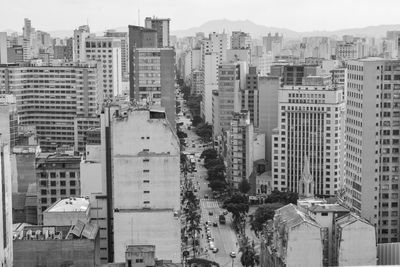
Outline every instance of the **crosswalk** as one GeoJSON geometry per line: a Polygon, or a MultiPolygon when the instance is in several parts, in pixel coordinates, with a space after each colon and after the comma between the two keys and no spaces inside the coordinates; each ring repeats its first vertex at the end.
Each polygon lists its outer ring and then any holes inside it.
{"type": "Polygon", "coordinates": [[[201,207],[203,209],[210,209],[219,208],[221,203],[216,200],[207,199],[203,198],[200,199],[201,207]]]}

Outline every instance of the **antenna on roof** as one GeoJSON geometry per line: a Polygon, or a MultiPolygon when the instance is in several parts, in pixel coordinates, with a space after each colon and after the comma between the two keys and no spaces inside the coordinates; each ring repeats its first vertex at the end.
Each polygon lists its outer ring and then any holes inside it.
{"type": "Polygon", "coordinates": [[[138,9],[138,26],[140,26],[140,9],[138,9]]]}

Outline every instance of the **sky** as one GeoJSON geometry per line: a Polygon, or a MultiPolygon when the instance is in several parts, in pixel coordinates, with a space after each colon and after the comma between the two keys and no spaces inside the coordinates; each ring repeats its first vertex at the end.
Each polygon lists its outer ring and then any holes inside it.
{"type": "Polygon", "coordinates": [[[140,10],[140,25],[144,25],[144,17],[149,16],[171,19],[171,31],[186,29],[199,26],[207,21],[217,19],[242,20],[249,20],[260,25],[283,28],[301,32],[319,30],[335,30],[389,24],[400,24],[400,17],[398,13],[400,9],[400,0],[394,0],[244,0],[0,0],[0,30],[10,29],[22,32],[24,18],[31,18],[33,28],[44,31],[65,30],[71,30],[88,22],[92,32],[129,25],[138,25],[138,10],[140,10]]]}

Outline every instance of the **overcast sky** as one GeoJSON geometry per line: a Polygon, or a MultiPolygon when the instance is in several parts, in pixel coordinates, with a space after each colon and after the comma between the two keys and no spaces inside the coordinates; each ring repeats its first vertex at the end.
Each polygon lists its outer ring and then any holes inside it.
{"type": "Polygon", "coordinates": [[[400,24],[400,0],[280,0],[0,0],[0,30],[11,29],[22,32],[23,21],[25,17],[32,19],[32,26],[42,31],[65,30],[70,30],[89,21],[91,31],[102,31],[106,29],[138,24],[138,9],[140,9],[141,26],[146,16],[155,16],[165,18],[171,18],[171,30],[179,30],[199,26],[206,21],[217,19],[244,20],[248,19],[257,24],[269,26],[286,28],[297,31],[330,30],[388,24],[400,24]]]}

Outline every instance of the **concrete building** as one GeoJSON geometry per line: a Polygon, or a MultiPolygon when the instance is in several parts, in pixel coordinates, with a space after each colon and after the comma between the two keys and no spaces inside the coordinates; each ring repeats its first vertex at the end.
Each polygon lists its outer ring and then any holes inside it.
{"type": "Polygon", "coordinates": [[[157,47],[161,48],[166,47],[170,47],[170,19],[164,19],[153,17],[154,18],[149,17],[145,17],[145,27],[148,28],[153,29],[157,31],[157,47]]]}
{"type": "Polygon", "coordinates": [[[10,267],[16,265],[13,265],[13,261],[12,220],[12,200],[11,175],[11,170],[10,153],[9,146],[6,142],[6,140],[1,140],[1,145],[0,149],[1,153],[0,158],[1,178],[0,189],[1,189],[0,194],[0,236],[3,238],[0,238],[0,262],[2,266],[10,267]]]}
{"type": "Polygon", "coordinates": [[[102,98],[106,101],[111,99],[117,96],[122,95],[122,71],[121,40],[113,37],[88,37],[85,41],[85,51],[87,61],[100,61],[102,65],[102,71],[103,69],[102,78],[103,94],[102,98]]]}
{"type": "Polygon", "coordinates": [[[7,33],[5,32],[0,32],[0,64],[6,64],[8,63],[7,48],[7,33]]]}
{"type": "MultiPolygon", "coordinates": [[[[280,78],[272,76],[262,76],[258,78],[258,115],[259,113],[258,122],[258,128],[261,133],[265,134],[265,159],[270,165],[272,161],[272,137],[273,131],[278,125],[278,116],[279,112],[278,105],[278,100],[280,84],[280,78]]],[[[254,78],[253,81],[254,84],[254,78]]]]}
{"type": "Polygon", "coordinates": [[[67,226],[56,226],[52,225],[34,226],[23,224],[15,225],[13,246],[15,251],[14,256],[14,267],[54,266],[70,266],[91,267],[100,265],[99,252],[99,242],[98,225],[83,222],[78,220],[75,224],[67,226]]]}
{"type": "Polygon", "coordinates": [[[222,131],[228,131],[230,128],[230,123],[233,117],[233,112],[239,112],[241,107],[240,94],[240,85],[241,69],[241,65],[236,63],[227,63],[220,65],[219,70],[218,95],[218,104],[219,106],[217,114],[213,114],[214,117],[218,117],[219,125],[219,131],[215,132],[215,136],[222,134],[222,131]]]}
{"type": "Polygon", "coordinates": [[[364,219],[352,213],[345,208],[337,204],[326,204],[326,201],[312,198],[298,200],[298,206],[291,204],[285,206],[275,211],[274,219],[267,224],[265,231],[265,238],[262,242],[261,249],[261,266],[375,266],[377,261],[376,242],[374,227],[364,219]]]}
{"type": "Polygon", "coordinates": [[[202,73],[200,70],[196,70],[192,72],[191,81],[191,94],[193,94],[200,95],[202,91],[202,73]]]}
{"type": "Polygon", "coordinates": [[[227,164],[227,180],[234,188],[238,188],[238,185],[245,179],[248,181],[253,171],[254,157],[254,148],[253,144],[254,140],[254,129],[252,124],[250,121],[250,117],[248,112],[242,112],[240,113],[233,113],[230,128],[227,134],[227,158],[226,156],[227,164]]]}
{"type": "Polygon", "coordinates": [[[5,95],[0,95],[0,130],[3,142],[9,144],[11,151],[17,143],[18,137],[18,119],[16,101],[16,96],[8,94],[3,94],[5,95]]]}
{"type": "Polygon", "coordinates": [[[281,77],[281,78],[283,85],[302,85],[303,79],[304,78],[310,76],[316,76],[320,74],[318,70],[320,67],[316,65],[273,65],[271,68],[271,75],[273,76],[277,76],[281,77]]]}
{"type": "Polygon", "coordinates": [[[13,45],[12,47],[8,47],[7,50],[7,62],[10,64],[16,63],[18,64],[23,62],[24,60],[24,55],[23,46],[19,45],[13,45]]]}
{"type": "Polygon", "coordinates": [[[345,100],[343,87],[339,87],[331,84],[330,76],[310,76],[304,79],[302,86],[285,86],[279,89],[278,110],[278,128],[276,134],[272,134],[272,165],[273,187],[281,191],[298,192],[299,183],[307,157],[310,161],[310,167],[314,182],[314,191],[317,196],[333,196],[338,191],[344,168],[344,124],[345,100]]]}
{"type": "Polygon", "coordinates": [[[265,76],[269,74],[270,73],[270,69],[273,63],[274,59],[274,58],[271,52],[267,52],[264,46],[253,46],[253,48],[251,51],[251,65],[257,67],[257,71],[261,76],[265,76]]]}
{"type": "Polygon", "coordinates": [[[353,210],[372,223],[376,227],[378,235],[378,243],[399,242],[399,236],[399,176],[398,157],[400,146],[398,125],[400,125],[400,96],[399,92],[400,88],[400,60],[386,60],[379,58],[368,58],[347,62],[347,107],[346,130],[346,158],[344,188],[343,197],[346,204],[353,210]]]}
{"type": "Polygon", "coordinates": [[[85,46],[86,40],[90,35],[90,29],[88,25],[81,25],[83,26],[79,26],[79,28],[74,30],[73,43],[73,61],[76,62],[83,62],[87,60],[86,53],[86,48],[85,46]]]}
{"type": "Polygon", "coordinates": [[[241,109],[249,111],[250,118],[250,122],[254,125],[255,128],[258,128],[259,124],[259,100],[258,79],[259,75],[258,75],[256,67],[250,66],[248,74],[246,76],[246,87],[241,89],[241,109]]]}
{"type": "Polygon", "coordinates": [[[175,70],[174,66],[175,58],[175,52],[173,48],[137,48],[134,53],[134,62],[135,66],[133,74],[134,78],[134,98],[137,102],[146,101],[151,106],[159,106],[164,107],[170,124],[175,128],[175,115],[176,111],[175,90],[175,70]]]}
{"type": "Polygon", "coordinates": [[[236,49],[238,50],[245,49],[250,50],[251,48],[251,36],[247,33],[239,31],[233,31],[231,37],[231,39],[230,48],[234,50],[236,49]]]}
{"type": "Polygon", "coordinates": [[[218,67],[219,57],[217,52],[211,52],[204,54],[202,66],[201,70],[202,74],[202,85],[201,92],[202,96],[201,109],[201,115],[204,121],[210,123],[212,120],[211,105],[212,107],[212,92],[218,89],[218,67]]]}
{"type": "Polygon", "coordinates": [[[115,38],[120,39],[121,43],[121,60],[120,65],[121,63],[122,79],[124,81],[129,81],[129,46],[128,33],[126,32],[117,32],[114,30],[107,30],[105,33],[105,37],[111,37],[115,38]]]}
{"type": "Polygon", "coordinates": [[[91,127],[98,126],[99,122],[97,113],[99,108],[98,104],[102,103],[101,94],[102,88],[101,67],[98,63],[92,62],[85,63],[70,63],[59,66],[33,66],[29,67],[17,66],[8,66],[0,67],[0,92],[7,94],[15,94],[17,101],[17,110],[20,125],[27,126],[36,126],[39,145],[43,151],[54,151],[56,147],[61,145],[74,146],[76,150],[83,151],[85,130],[91,127]]]}
{"type": "Polygon", "coordinates": [[[184,64],[184,80],[189,81],[194,71],[202,69],[201,68],[201,49],[193,49],[188,51],[187,51],[184,56],[185,63],[184,64]]]}
{"type": "MultiPolygon", "coordinates": [[[[268,35],[263,37],[263,45],[266,49],[268,53],[270,51],[272,52],[274,47],[277,49],[279,46],[280,50],[283,46],[283,36],[278,33],[275,33],[275,35],[271,35],[271,33],[268,33],[268,35]]],[[[275,53],[273,53],[275,56],[277,51],[275,50],[275,53]]]]}
{"type": "Polygon", "coordinates": [[[338,42],[336,45],[335,52],[336,58],[340,60],[344,60],[355,59],[357,58],[357,48],[356,44],[351,42],[352,43],[342,42],[338,42]]]}
{"type": "Polygon", "coordinates": [[[181,232],[179,218],[177,214],[180,209],[180,158],[179,141],[174,130],[167,121],[165,112],[145,109],[137,109],[123,113],[117,113],[111,122],[112,166],[113,188],[113,224],[114,228],[113,235],[115,262],[124,262],[127,245],[156,245],[156,257],[160,259],[169,259],[176,263],[181,261],[181,232]]]}
{"type": "Polygon", "coordinates": [[[69,226],[74,225],[80,221],[84,223],[89,222],[90,216],[90,204],[88,198],[71,197],[69,198],[63,198],[56,202],[43,212],[43,225],[62,226],[69,226]]]}
{"type": "Polygon", "coordinates": [[[80,197],[80,165],[81,157],[74,155],[73,151],[61,151],[61,149],[54,154],[46,153],[40,153],[36,159],[37,194],[37,208],[38,224],[43,224],[43,212],[60,199],[71,197],[80,197]]]}

